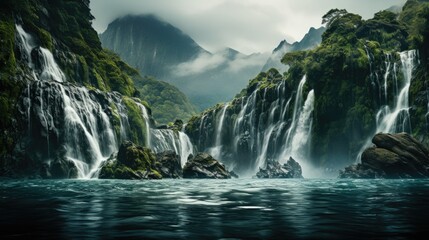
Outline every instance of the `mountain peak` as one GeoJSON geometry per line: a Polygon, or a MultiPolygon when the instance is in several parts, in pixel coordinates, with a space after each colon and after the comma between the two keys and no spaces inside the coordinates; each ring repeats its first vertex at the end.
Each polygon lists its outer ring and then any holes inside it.
{"type": "Polygon", "coordinates": [[[166,78],[167,69],[178,62],[186,62],[203,52],[207,52],[190,37],[179,29],[152,14],[144,15],[127,15],[117,19],[108,25],[107,30],[100,35],[100,39],[104,47],[109,49],[117,53],[131,65],[139,70],[142,75],[154,76],[161,79],[166,78]]]}
{"type": "Polygon", "coordinates": [[[220,54],[224,56],[229,59],[233,59],[237,57],[238,56],[243,56],[245,55],[240,52],[234,49],[228,47],[226,48],[225,48],[218,52],[220,54]]]}
{"type": "Polygon", "coordinates": [[[271,57],[267,61],[261,71],[266,71],[271,68],[277,68],[281,72],[286,71],[286,66],[281,63],[280,61],[284,54],[288,52],[298,51],[303,50],[308,50],[313,48],[320,44],[322,40],[322,35],[326,28],[322,27],[317,29],[312,26],[302,39],[303,40],[295,42],[292,44],[288,43],[286,40],[282,40],[279,44],[273,51],[271,57]]]}

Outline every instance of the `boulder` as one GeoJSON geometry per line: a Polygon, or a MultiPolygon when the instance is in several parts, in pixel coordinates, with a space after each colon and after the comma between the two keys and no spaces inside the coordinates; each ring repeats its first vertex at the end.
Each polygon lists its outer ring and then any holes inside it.
{"type": "Polygon", "coordinates": [[[259,172],[257,172],[256,177],[261,178],[303,178],[302,173],[302,169],[298,162],[296,162],[291,156],[288,161],[282,165],[279,162],[275,161],[267,161],[267,163],[265,169],[259,169],[259,172]]]}
{"type": "Polygon", "coordinates": [[[361,163],[353,166],[348,167],[344,170],[340,172],[340,178],[422,178],[429,177],[429,152],[427,148],[407,133],[388,134],[382,133],[378,133],[373,137],[372,141],[376,146],[368,148],[363,152],[361,159],[361,163]]]}
{"type": "Polygon", "coordinates": [[[178,155],[173,151],[169,150],[170,151],[167,151],[156,154],[157,161],[156,166],[156,168],[163,178],[181,178],[182,176],[182,169],[180,160],[180,156],[178,155]]]}
{"type": "Polygon", "coordinates": [[[232,178],[231,177],[230,173],[226,170],[225,166],[215,159],[210,155],[206,153],[199,153],[194,156],[189,158],[183,169],[183,178],[199,178],[222,179],[232,178]]]}
{"type": "Polygon", "coordinates": [[[102,166],[99,174],[99,178],[103,179],[161,179],[162,175],[156,170],[156,157],[150,149],[135,145],[135,144],[129,141],[127,141],[122,143],[116,156],[114,153],[108,160],[104,162],[102,166]]]}

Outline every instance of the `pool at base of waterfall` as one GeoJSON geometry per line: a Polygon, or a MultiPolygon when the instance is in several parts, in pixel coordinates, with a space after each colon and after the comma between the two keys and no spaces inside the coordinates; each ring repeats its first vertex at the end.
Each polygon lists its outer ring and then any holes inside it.
{"type": "Polygon", "coordinates": [[[393,239],[412,238],[428,233],[429,191],[429,180],[360,180],[338,179],[280,179],[172,180],[144,181],[110,180],[8,180],[2,179],[0,183],[0,239],[13,238],[44,238],[66,239],[95,238],[108,239],[115,238],[172,239],[266,238],[297,239],[352,239],[385,238],[393,239]]]}

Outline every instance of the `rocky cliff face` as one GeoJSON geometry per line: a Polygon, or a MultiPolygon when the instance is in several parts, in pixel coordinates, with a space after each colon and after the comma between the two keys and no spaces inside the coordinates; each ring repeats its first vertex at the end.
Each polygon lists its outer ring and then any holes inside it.
{"type": "Polygon", "coordinates": [[[250,82],[249,86],[231,102],[213,107],[190,121],[186,128],[194,144],[201,150],[209,151],[223,161],[234,166],[238,172],[249,171],[254,173],[269,160],[286,161],[290,155],[302,165],[303,175],[318,176],[312,169],[338,169],[360,159],[360,155],[370,142],[371,137],[379,131],[390,133],[406,131],[415,135],[421,141],[427,138],[428,132],[426,126],[427,106],[428,102],[425,75],[427,71],[427,62],[420,52],[427,52],[423,32],[428,30],[415,25],[417,21],[428,23],[422,18],[428,6],[428,2],[409,1],[404,7],[404,11],[398,16],[391,12],[383,11],[376,14],[373,19],[363,21],[359,15],[346,13],[333,19],[323,35],[321,45],[310,51],[302,51],[287,53],[281,61],[291,67],[284,76],[273,70],[261,74],[250,82]],[[419,15],[411,15],[412,11],[422,13],[419,15]]]}
{"type": "Polygon", "coordinates": [[[291,155],[307,168],[305,164],[308,159],[309,142],[307,141],[312,125],[312,116],[314,100],[314,93],[306,85],[306,76],[302,78],[296,88],[292,87],[293,83],[286,80],[274,68],[266,73],[259,74],[239,96],[229,103],[218,105],[204,112],[201,116],[193,118],[186,126],[186,131],[200,151],[206,151],[212,154],[215,158],[219,159],[240,175],[248,175],[253,176],[259,168],[265,166],[267,160],[286,161],[291,155]],[[291,147],[293,142],[295,148],[291,147]]]}
{"type": "MultiPolygon", "coordinates": [[[[159,143],[151,139],[151,135],[156,132],[150,109],[146,103],[134,97],[138,95],[131,78],[139,74],[123,62],[115,55],[103,50],[95,32],[91,26],[92,17],[89,12],[88,1],[75,1],[58,1],[48,4],[44,1],[8,1],[2,2],[0,34],[7,44],[2,45],[1,64],[6,67],[1,69],[1,108],[4,112],[1,122],[1,135],[0,176],[24,176],[54,178],[88,178],[97,176],[100,164],[118,149],[120,141],[129,140],[150,148],[159,143]]],[[[175,149],[169,144],[186,142],[186,135],[180,138],[177,129],[174,134],[170,134],[162,149],[175,149]]]]}

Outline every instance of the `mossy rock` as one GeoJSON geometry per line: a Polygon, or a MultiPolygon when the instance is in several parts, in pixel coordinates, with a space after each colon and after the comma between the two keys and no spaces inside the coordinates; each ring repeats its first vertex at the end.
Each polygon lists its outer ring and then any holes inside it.
{"type": "Polygon", "coordinates": [[[139,146],[132,143],[132,142],[127,141],[122,143],[120,147],[117,155],[113,154],[103,165],[100,171],[99,178],[106,179],[162,179],[162,175],[156,170],[156,156],[150,149],[139,146]]]}

